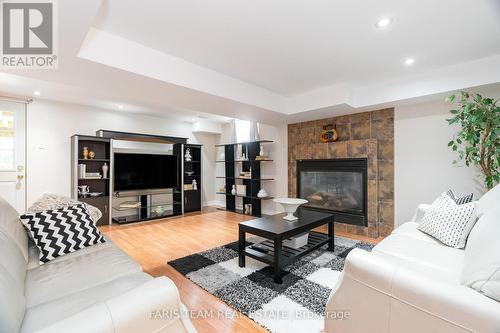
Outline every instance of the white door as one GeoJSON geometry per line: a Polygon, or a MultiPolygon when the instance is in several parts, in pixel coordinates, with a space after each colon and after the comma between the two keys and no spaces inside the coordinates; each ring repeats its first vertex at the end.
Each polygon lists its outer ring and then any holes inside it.
{"type": "Polygon", "coordinates": [[[0,101],[0,195],[15,207],[19,213],[24,212],[26,207],[25,172],[26,138],[25,132],[26,130],[26,104],[8,101],[0,101]]]}

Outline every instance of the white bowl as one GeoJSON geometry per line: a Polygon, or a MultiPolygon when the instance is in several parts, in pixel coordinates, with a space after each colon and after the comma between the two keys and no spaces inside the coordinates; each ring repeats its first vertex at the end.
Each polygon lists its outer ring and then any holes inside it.
{"type": "Polygon", "coordinates": [[[307,203],[308,201],[304,199],[294,198],[278,198],[273,200],[273,202],[281,204],[287,214],[283,219],[287,220],[288,221],[294,221],[298,219],[298,218],[293,215],[293,214],[297,209],[300,205],[307,203]]]}

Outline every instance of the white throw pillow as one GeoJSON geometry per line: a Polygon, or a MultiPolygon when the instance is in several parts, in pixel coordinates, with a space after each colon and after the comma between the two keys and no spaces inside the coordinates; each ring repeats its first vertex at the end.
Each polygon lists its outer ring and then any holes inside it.
{"type": "Polygon", "coordinates": [[[437,239],[447,246],[457,248],[461,248],[465,247],[468,236],[476,220],[474,212],[477,202],[472,202],[458,205],[446,192],[439,197],[434,202],[424,215],[421,222],[418,227],[419,230],[437,239]]]}
{"type": "Polygon", "coordinates": [[[79,204],[84,204],[94,223],[97,223],[102,216],[101,211],[97,208],[93,206],[65,196],[60,195],[47,192],[43,194],[27,209],[26,213],[35,213],[50,210],[55,210],[68,207],[79,204]]]}
{"type": "Polygon", "coordinates": [[[500,231],[500,206],[495,209],[488,210],[477,222],[470,234],[465,251],[465,255],[464,266],[462,276],[462,284],[472,288],[483,294],[500,302],[500,243],[499,239],[500,231]]]}

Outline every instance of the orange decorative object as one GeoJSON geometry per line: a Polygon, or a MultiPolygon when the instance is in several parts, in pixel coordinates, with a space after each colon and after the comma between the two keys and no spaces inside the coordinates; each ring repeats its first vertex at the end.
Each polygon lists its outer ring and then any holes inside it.
{"type": "Polygon", "coordinates": [[[332,124],[328,124],[328,125],[323,126],[323,128],[320,135],[320,141],[324,143],[329,142],[333,142],[337,140],[338,138],[338,133],[336,129],[336,126],[332,124]]]}

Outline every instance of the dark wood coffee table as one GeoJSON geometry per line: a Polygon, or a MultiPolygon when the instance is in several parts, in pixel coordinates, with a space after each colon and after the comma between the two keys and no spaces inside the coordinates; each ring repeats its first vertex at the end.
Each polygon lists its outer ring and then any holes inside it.
{"type": "Polygon", "coordinates": [[[334,218],[333,214],[305,209],[299,209],[296,213],[298,220],[290,222],[281,218],[287,214],[279,214],[260,218],[249,221],[243,222],[239,224],[239,267],[245,267],[245,256],[247,256],[270,265],[274,268],[274,281],[277,283],[282,283],[282,275],[283,267],[328,243],[328,251],[333,251],[334,247],[334,218]],[[308,244],[298,249],[283,246],[283,240],[302,234],[311,230],[324,224],[328,224],[328,234],[309,234],[308,244]],[[258,244],[258,247],[253,245],[245,246],[246,232],[255,235],[268,239],[258,244]]]}

